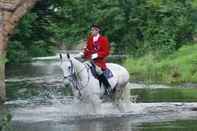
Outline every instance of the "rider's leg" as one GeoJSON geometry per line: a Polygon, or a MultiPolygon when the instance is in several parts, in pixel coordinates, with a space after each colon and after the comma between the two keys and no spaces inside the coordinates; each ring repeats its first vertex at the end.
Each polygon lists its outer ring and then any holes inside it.
{"type": "Polygon", "coordinates": [[[105,76],[103,72],[102,74],[98,76],[99,81],[104,85],[105,90],[105,94],[110,95],[111,93],[111,86],[109,82],[105,76]]]}
{"type": "Polygon", "coordinates": [[[96,66],[96,70],[98,77],[99,81],[104,85],[105,90],[105,94],[110,95],[112,90],[111,91],[111,86],[108,80],[104,74],[104,69],[103,71],[100,67],[96,66]]]}

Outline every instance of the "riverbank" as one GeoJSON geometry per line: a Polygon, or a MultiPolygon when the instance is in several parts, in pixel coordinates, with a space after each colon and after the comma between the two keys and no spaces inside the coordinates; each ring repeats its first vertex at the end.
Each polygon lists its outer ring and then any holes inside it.
{"type": "Polygon", "coordinates": [[[124,63],[124,65],[128,70],[130,74],[130,80],[133,81],[144,81],[150,83],[174,84],[187,83],[197,83],[197,44],[189,44],[191,45],[184,46],[181,48],[176,52],[170,55],[163,57],[156,57],[150,54],[139,58],[128,58],[124,63]]]}

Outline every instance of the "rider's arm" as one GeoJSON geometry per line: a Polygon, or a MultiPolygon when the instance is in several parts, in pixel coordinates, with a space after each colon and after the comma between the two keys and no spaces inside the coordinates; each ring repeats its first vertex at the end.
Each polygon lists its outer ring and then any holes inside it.
{"type": "Polygon", "coordinates": [[[84,58],[86,59],[90,59],[92,54],[91,49],[92,51],[92,45],[91,41],[93,40],[90,40],[94,38],[92,37],[88,37],[87,41],[86,46],[84,49],[84,58]]]}

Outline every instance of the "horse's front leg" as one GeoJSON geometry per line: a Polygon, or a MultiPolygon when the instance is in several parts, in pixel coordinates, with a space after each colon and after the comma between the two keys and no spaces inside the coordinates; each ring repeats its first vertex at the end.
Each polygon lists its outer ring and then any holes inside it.
{"type": "Polygon", "coordinates": [[[96,94],[91,96],[92,98],[91,99],[91,103],[94,113],[98,113],[100,111],[101,107],[101,102],[102,104],[100,97],[100,95],[99,94],[96,94]]]}
{"type": "Polygon", "coordinates": [[[72,87],[72,92],[74,97],[77,98],[81,97],[80,96],[80,95],[79,91],[73,88],[72,87]]]}

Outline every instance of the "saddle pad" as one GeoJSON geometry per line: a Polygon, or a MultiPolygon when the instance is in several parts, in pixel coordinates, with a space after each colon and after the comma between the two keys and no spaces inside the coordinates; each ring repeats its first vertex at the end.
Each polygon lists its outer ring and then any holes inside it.
{"type": "Polygon", "coordinates": [[[108,68],[104,70],[104,74],[107,79],[114,77],[113,76],[113,74],[110,69],[108,69],[108,68]]]}

